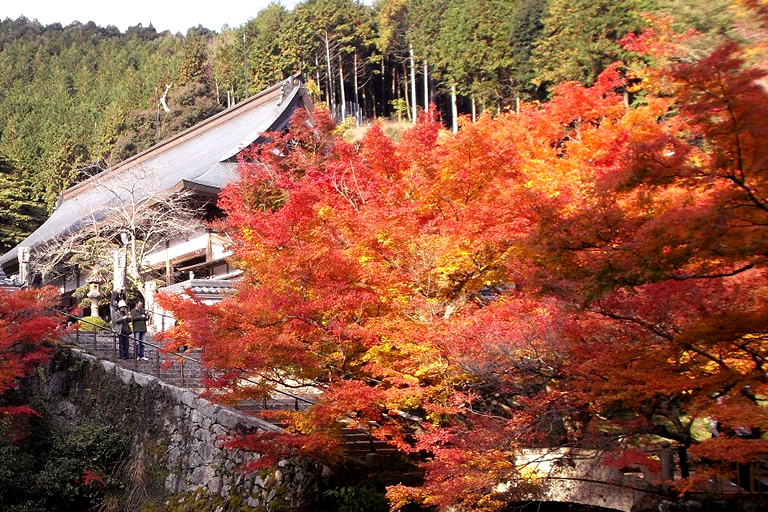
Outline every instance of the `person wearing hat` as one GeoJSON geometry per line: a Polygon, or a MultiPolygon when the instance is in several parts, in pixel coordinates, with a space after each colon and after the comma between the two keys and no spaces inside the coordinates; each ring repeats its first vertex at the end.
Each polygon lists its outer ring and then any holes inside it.
{"type": "Polygon", "coordinates": [[[128,306],[124,299],[118,302],[118,309],[113,320],[113,330],[118,334],[119,340],[119,359],[128,359],[129,355],[129,338],[131,335],[131,329],[130,325],[131,321],[131,316],[128,311],[128,306]]]}
{"type": "Polygon", "coordinates": [[[125,292],[123,288],[119,288],[112,291],[110,305],[110,318],[112,319],[116,318],[119,308],[118,304],[122,300],[126,300],[125,292]]]}

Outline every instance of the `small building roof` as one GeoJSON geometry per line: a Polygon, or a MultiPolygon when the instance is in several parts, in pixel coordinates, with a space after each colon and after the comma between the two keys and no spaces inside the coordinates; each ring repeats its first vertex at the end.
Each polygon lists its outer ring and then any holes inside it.
{"type": "Polygon", "coordinates": [[[23,285],[16,279],[8,278],[4,271],[0,267],[0,290],[11,291],[19,290],[23,285]]]}
{"type": "Polygon", "coordinates": [[[181,295],[190,290],[194,293],[196,297],[202,300],[209,300],[218,301],[225,297],[233,294],[235,290],[235,286],[233,280],[221,279],[192,279],[185,281],[161,288],[163,292],[181,295]]]}
{"type": "Polygon", "coordinates": [[[110,204],[114,204],[130,195],[133,200],[147,199],[160,190],[187,188],[214,193],[236,178],[237,155],[246,147],[263,141],[264,132],[281,131],[286,127],[294,111],[300,107],[312,111],[312,103],[298,76],[293,76],[226,110],[64,191],[57,202],[56,208],[48,220],[13,249],[0,257],[0,269],[14,268],[17,263],[18,248],[24,246],[35,247],[77,229],[86,218],[100,219],[105,216],[110,204]]]}

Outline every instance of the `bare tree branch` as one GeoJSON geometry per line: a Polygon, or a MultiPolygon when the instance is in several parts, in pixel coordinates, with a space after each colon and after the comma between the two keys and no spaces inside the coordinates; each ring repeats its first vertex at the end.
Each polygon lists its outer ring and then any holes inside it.
{"type": "Polygon", "coordinates": [[[71,276],[77,271],[89,273],[95,270],[108,280],[111,274],[114,251],[123,247],[121,240],[121,233],[127,238],[126,251],[127,277],[131,284],[139,289],[143,288],[142,277],[142,261],[168,240],[188,235],[201,227],[202,212],[193,199],[192,192],[185,190],[174,192],[152,185],[152,176],[146,169],[138,168],[123,173],[118,177],[98,185],[110,199],[103,208],[89,212],[77,228],[33,249],[31,271],[47,282],[61,276],[71,276]]]}

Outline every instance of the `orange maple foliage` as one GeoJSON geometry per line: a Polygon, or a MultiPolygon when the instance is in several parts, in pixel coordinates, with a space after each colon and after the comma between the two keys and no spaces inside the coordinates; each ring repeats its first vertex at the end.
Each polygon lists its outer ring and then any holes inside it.
{"type": "MultiPolygon", "coordinates": [[[[701,60],[656,71],[673,95],[649,100],[616,123],[596,129],[594,135],[614,137],[586,150],[593,160],[581,164],[586,181],[575,210],[573,200],[555,198],[542,206],[542,222],[533,244],[546,270],[544,281],[559,296],[581,307],[569,340],[571,350],[564,372],[580,392],[574,404],[614,425],[623,425],[621,435],[655,434],[675,440],[706,460],[758,460],[768,449],[762,437],[768,418],[762,402],[766,392],[767,331],[766,272],[768,210],[766,200],[766,92],[759,82],[765,73],[745,65],[739,45],[729,41],[701,60]],[[718,421],[722,435],[712,439],[694,438],[693,419],[718,421]],[[617,166],[605,169],[599,148],[608,148],[609,163],[617,166]],[[731,450],[736,434],[743,449],[731,450]]],[[[588,137],[566,142],[563,154],[579,155],[588,137]]],[[[608,428],[602,420],[593,427],[595,435],[608,428]]],[[[612,118],[605,116],[600,124],[609,124],[612,118]]]]}
{"type": "MultiPolygon", "coordinates": [[[[763,74],[743,64],[740,46],[729,42],[699,62],[659,67],[645,74],[644,101],[630,108],[621,93],[627,85],[618,65],[607,69],[592,88],[563,83],[548,104],[525,106],[519,114],[486,115],[449,137],[429,112],[395,144],[374,124],[358,148],[333,137],[327,111],[297,117],[289,134],[273,134],[273,144],[251,150],[240,163],[241,181],[225,189],[221,202],[229,215],[226,226],[235,241],[235,259],[244,271],[237,295],[211,307],[175,296],[161,299],[182,320],[169,334],[175,343],[203,347],[205,363],[216,372],[215,392],[228,399],[266,396],[275,388],[319,391],[317,404],[305,412],[286,414],[287,430],[283,434],[248,438],[238,443],[273,453],[263,463],[288,454],[311,454],[330,462],[339,455],[339,425],[368,427],[406,453],[418,454],[426,475],[421,488],[392,487],[393,507],[414,500],[427,505],[460,504],[476,510],[495,510],[529,490],[514,463],[521,447],[567,445],[622,450],[668,438],[708,462],[752,461],[768,451],[762,432],[768,427],[766,361],[768,350],[766,147],[768,97],[757,81],[763,74]],[[696,420],[719,422],[718,437],[695,436],[696,420]]],[[[615,459],[637,458],[635,450],[615,459]]]]}

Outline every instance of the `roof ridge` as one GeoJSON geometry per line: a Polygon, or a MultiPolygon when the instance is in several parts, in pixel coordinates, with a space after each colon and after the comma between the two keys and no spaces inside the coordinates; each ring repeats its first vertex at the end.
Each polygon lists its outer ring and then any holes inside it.
{"type": "Polygon", "coordinates": [[[173,148],[192,137],[200,136],[211,129],[232,118],[243,114],[261,105],[265,102],[271,100],[275,92],[279,90],[284,96],[295,87],[301,85],[299,75],[293,75],[268,88],[263,90],[240,103],[224,110],[168,138],[164,139],[145,150],[132,156],[93,176],[62,191],[59,196],[58,202],[81,193],[85,190],[97,185],[104,179],[108,178],[118,173],[125,168],[130,167],[148,158],[157,156],[173,148]]]}

